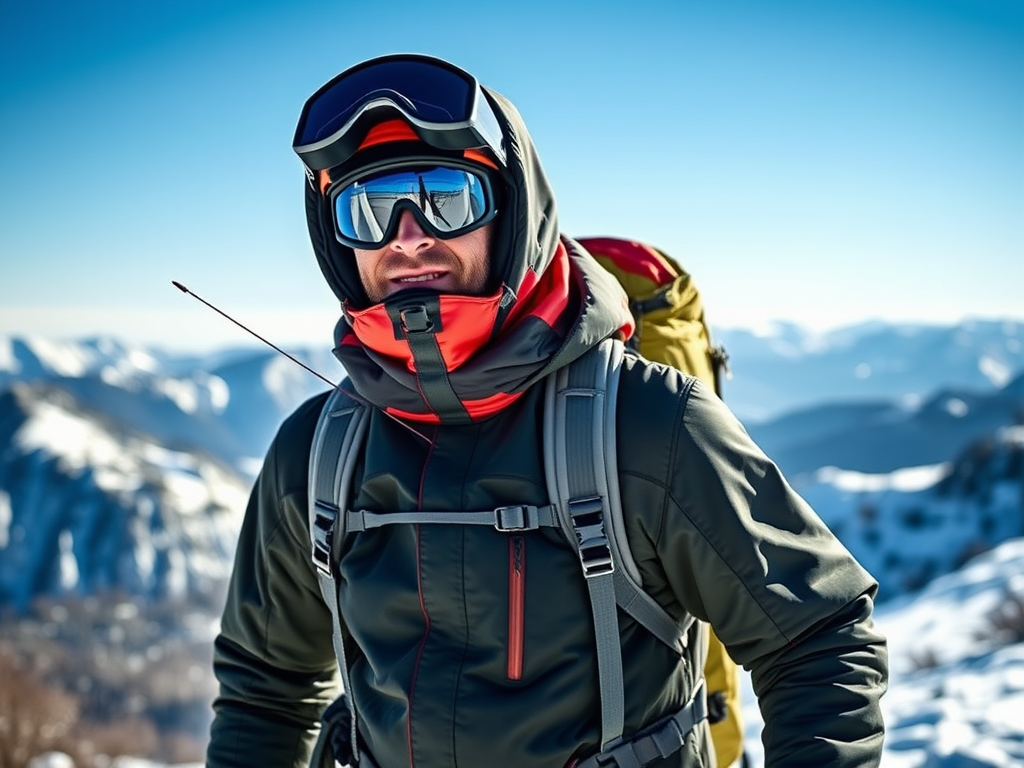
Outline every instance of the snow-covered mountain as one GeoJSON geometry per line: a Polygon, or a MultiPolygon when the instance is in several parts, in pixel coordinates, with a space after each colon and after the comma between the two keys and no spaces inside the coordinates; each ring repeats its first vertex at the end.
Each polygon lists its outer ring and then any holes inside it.
{"type": "MultiPolygon", "coordinates": [[[[881,768],[1024,768],[1024,654],[1024,538],[1014,538],[975,558],[953,573],[937,578],[921,591],[880,605],[874,619],[888,640],[890,663],[889,689],[881,703],[887,730],[881,768]]],[[[753,768],[761,768],[764,763],[760,737],[763,726],[748,676],[744,676],[743,714],[746,744],[753,768]]]]}
{"type": "MultiPolygon", "coordinates": [[[[328,388],[328,384],[280,354],[265,347],[237,347],[201,356],[175,354],[129,345],[107,338],[63,342],[42,338],[0,338],[0,390],[16,382],[33,385],[42,384],[65,392],[84,408],[108,414],[167,445],[180,446],[183,450],[204,452],[219,458],[250,479],[281,420],[302,400],[328,388]]],[[[333,381],[342,378],[343,370],[328,349],[289,350],[296,358],[333,381]]]]}
{"type": "MultiPolygon", "coordinates": [[[[791,324],[776,323],[759,330],[712,328],[715,342],[726,347],[733,376],[724,382],[724,398],[741,419],[751,424],[776,419],[789,412],[827,403],[890,402],[895,406],[913,408],[942,388],[981,392],[1003,388],[1024,370],[1024,319],[966,321],[955,325],[866,323],[821,333],[791,324]]],[[[265,438],[268,421],[275,426],[290,404],[327,384],[267,347],[241,346],[205,355],[183,355],[130,345],[110,338],[69,341],[0,335],[0,388],[10,381],[106,376],[123,387],[144,382],[187,407],[224,407],[226,420],[244,433],[247,420],[252,439],[265,438]],[[252,414],[239,389],[262,380],[263,390],[254,391],[260,413],[252,414]],[[225,400],[226,390],[235,393],[225,400]]],[[[343,371],[326,345],[286,350],[331,381],[342,378],[343,371]]]]}
{"type": "Polygon", "coordinates": [[[950,461],[928,466],[911,466],[888,473],[869,474],[827,465],[794,485],[840,539],[881,584],[879,599],[883,601],[920,589],[936,577],[954,570],[971,558],[1011,538],[1024,536],[1024,426],[1001,427],[984,439],[968,444],[950,461]]]}
{"type": "Polygon", "coordinates": [[[1004,387],[1024,369],[1024,320],[968,321],[953,325],[892,324],[875,321],[820,333],[792,324],[776,323],[755,331],[747,329],[711,329],[716,343],[722,343],[728,352],[733,378],[724,383],[724,398],[745,422],[765,421],[815,404],[889,400],[913,408],[941,387],[978,391],[1004,387]]]}
{"type": "Polygon", "coordinates": [[[85,595],[115,591],[161,600],[207,594],[219,588],[227,575],[248,490],[248,481],[215,457],[195,447],[160,439],[125,418],[76,399],[69,390],[49,383],[16,383],[0,393],[0,554],[0,605],[24,614],[37,596],[85,595]]]}
{"type": "Polygon", "coordinates": [[[905,467],[933,464],[947,461],[969,444],[987,437],[1004,426],[1024,422],[1024,371],[1003,386],[980,389],[941,387],[924,397],[857,401],[833,401],[798,409],[766,422],[747,422],[748,432],[791,479],[825,466],[832,466],[869,473],[888,473],[905,467]]]}

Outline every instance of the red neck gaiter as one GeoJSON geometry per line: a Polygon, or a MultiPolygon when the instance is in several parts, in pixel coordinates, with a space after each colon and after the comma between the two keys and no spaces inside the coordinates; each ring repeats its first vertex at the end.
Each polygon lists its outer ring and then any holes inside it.
{"type": "Polygon", "coordinates": [[[573,297],[580,296],[579,281],[572,279],[571,261],[561,242],[550,265],[541,276],[529,271],[506,318],[500,320],[504,291],[483,297],[442,294],[398,294],[365,310],[348,310],[335,353],[345,368],[359,396],[395,416],[426,423],[468,423],[490,417],[522,395],[532,378],[562,346],[572,318],[573,297]]]}

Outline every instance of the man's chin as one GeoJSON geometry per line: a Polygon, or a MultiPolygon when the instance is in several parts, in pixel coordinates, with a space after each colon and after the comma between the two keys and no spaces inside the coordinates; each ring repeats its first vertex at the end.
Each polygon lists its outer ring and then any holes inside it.
{"type": "Polygon", "coordinates": [[[382,298],[375,300],[371,297],[371,301],[376,304],[390,302],[397,297],[404,300],[410,297],[414,298],[418,296],[428,297],[442,295],[455,295],[480,297],[486,294],[483,290],[474,290],[455,285],[453,280],[447,276],[437,280],[412,283],[394,287],[382,298]]]}
{"type": "Polygon", "coordinates": [[[379,301],[376,303],[390,303],[396,300],[403,300],[420,297],[427,298],[453,292],[440,287],[436,286],[431,283],[419,283],[398,288],[391,291],[379,301]]]}

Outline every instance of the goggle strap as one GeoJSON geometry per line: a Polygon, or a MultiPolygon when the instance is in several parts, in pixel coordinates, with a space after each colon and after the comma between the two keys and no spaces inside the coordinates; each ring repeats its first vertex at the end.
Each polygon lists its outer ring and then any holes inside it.
{"type": "Polygon", "coordinates": [[[480,163],[489,167],[496,171],[500,171],[498,165],[483,151],[475,149],[466,149],[463,153],[464,157],[468,160],[480,163]]]}
{"type": "Polygon", "coordinates": [[[360,151],[376,145],[397,141],[422,141],[409,123],[397,118],[378,123],[370,129],[356,151],[360,151]]]}

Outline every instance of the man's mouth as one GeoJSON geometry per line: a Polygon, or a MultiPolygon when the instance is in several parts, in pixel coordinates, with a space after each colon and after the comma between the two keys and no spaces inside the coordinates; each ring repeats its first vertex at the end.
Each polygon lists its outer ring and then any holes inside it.
{"type": "Polygon", "coordinates": [[[411,284],[430,281],[438,279],[444,276],[445,272],[431,272],[422,274],[395,278],[393,281],[400,284],[411,284]]]}

